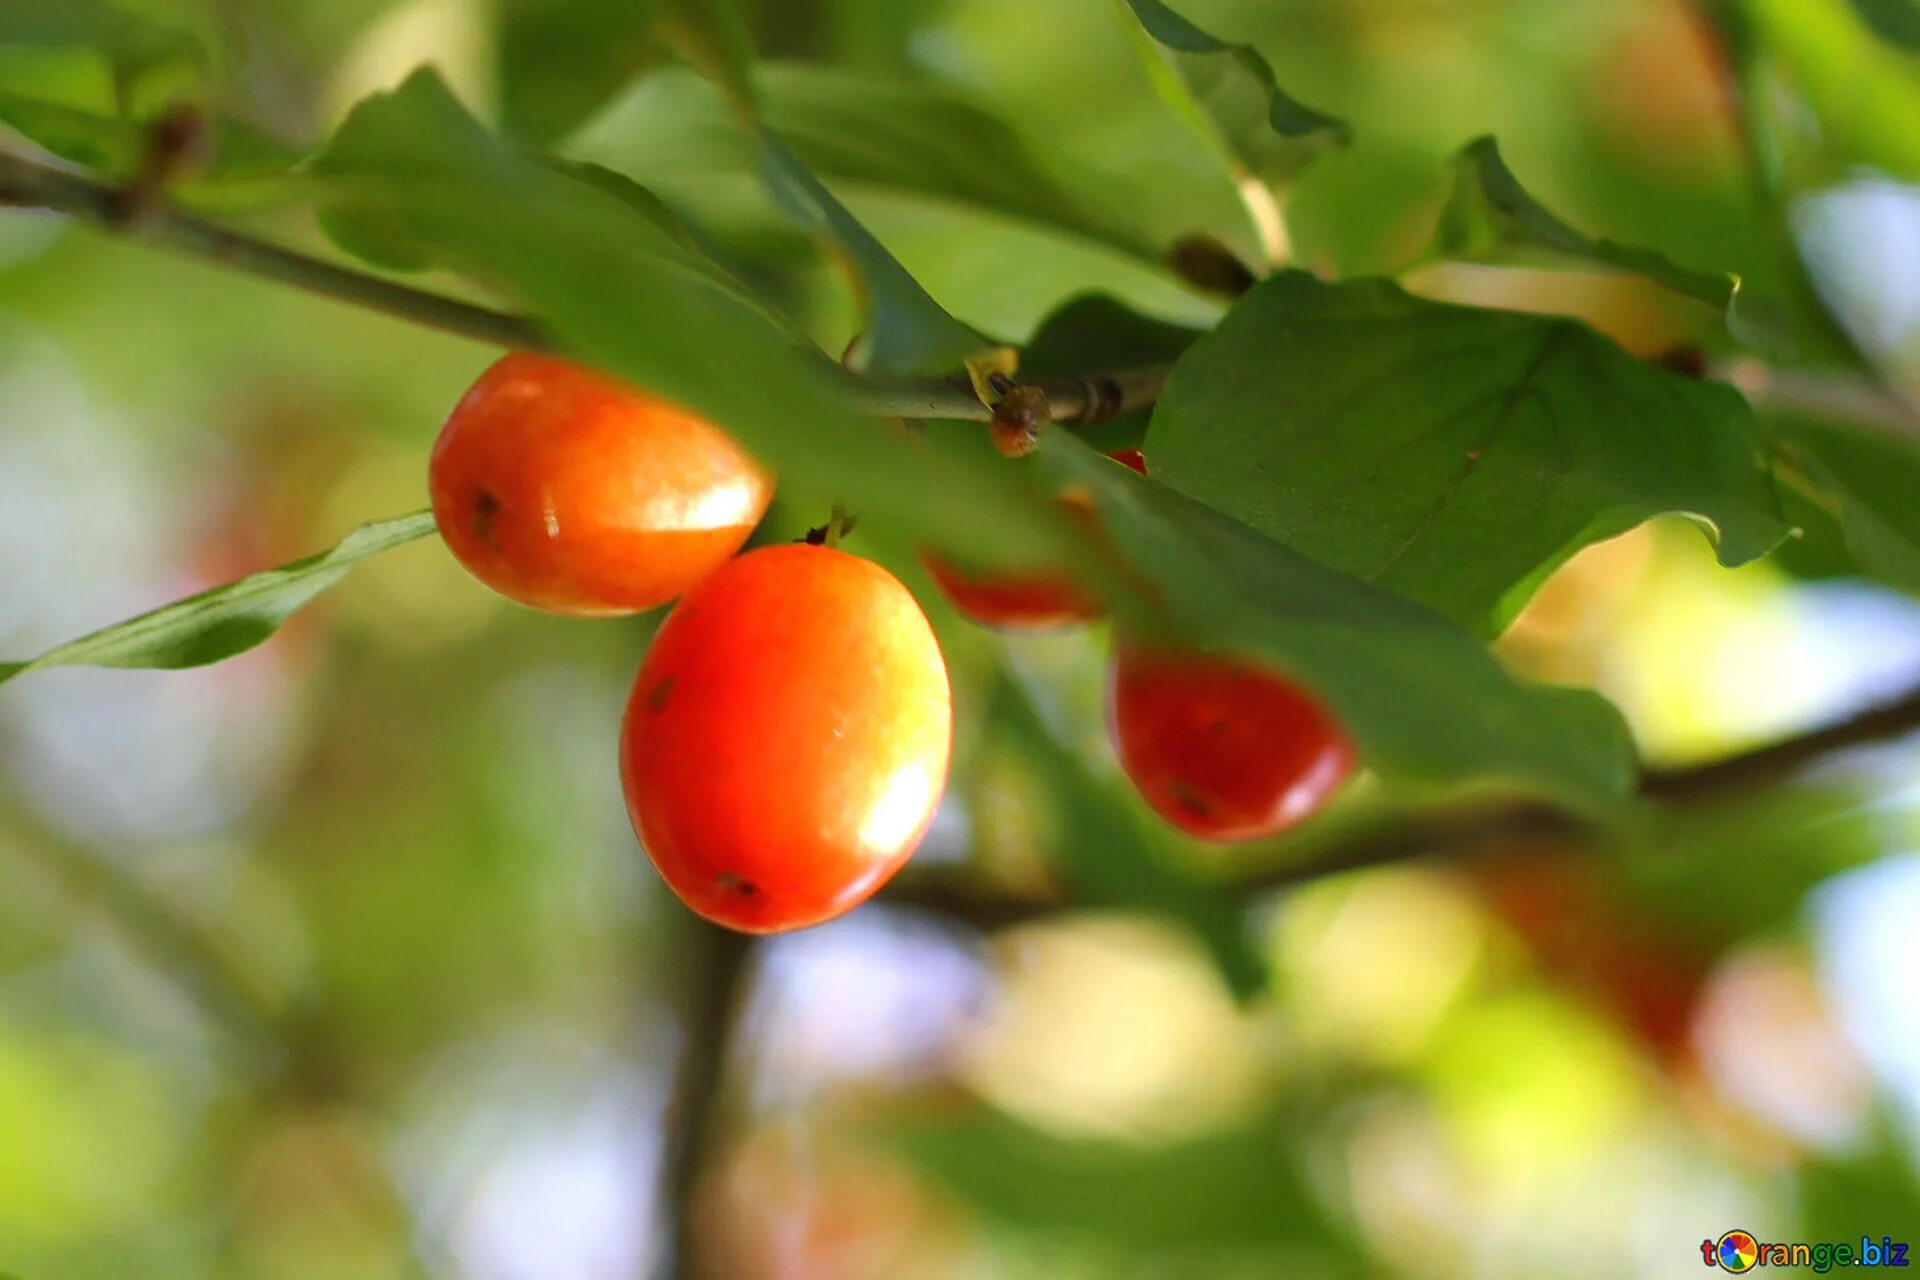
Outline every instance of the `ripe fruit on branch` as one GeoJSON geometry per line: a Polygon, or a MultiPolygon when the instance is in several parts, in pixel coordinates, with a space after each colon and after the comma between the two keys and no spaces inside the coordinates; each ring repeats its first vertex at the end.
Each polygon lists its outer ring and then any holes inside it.
{"type": "Polygon", "coordinates": [[[1320,809],[1352,772],[1355,752],[1338,724],[1318,702],[1292,682],[1243,661],[1216,655],[1122,646],[1113,662],[1108,706],[1109,728],[1124,771],[1149,804],[1171,824],[1201,838],[1223,842],[1255,839],[1287,830],[1320,809]]]}
{"type": "Polygon", "coordinates": [[[620,752],[623,787],[636,831],[667,884],[694,910],[720,924],[750,932],[770,932],[815,925],[857,906],[894,874],[921,840],[944,791],[951,745],[951,701],[945,665],[931,628],[911,594],[880,566],[832,548],[798,544],[760,548],[732,561],[687,595],[660,629],[640,669],[626,709],[620,752]]]}
{"type": "MultiPolygon", "coordinates": [[[[1100,604],[1074,583],[1048,572],[975,574],[930,551],[921,557],[930,575],[962,616],[981,625],[1009,631],[1051,631],[1078,624],[1100,616],[1100,604]]],[[[1093,514],[1091,499],[1077,491],[1060,496],[1061,505],[1092,528],[1093,514]]],[[[1145,456],[1137,449],[1127,449],[1107,456],[1143,475],[1147,474],[1145,456]]]]}
{"type": "Polygon", "coordinates": [[[600,617],[641,611],[671,600],[707,577],[736,553],[766,510],[773,484],[762,467],[718,427],[683,410],[572,363],[516,351],[486,370],[456,406],[438,437],[430,466],[430,488],[436,521],[445,543],[466,569],[487,586],[523,604],[563,614],[600,617]]]}

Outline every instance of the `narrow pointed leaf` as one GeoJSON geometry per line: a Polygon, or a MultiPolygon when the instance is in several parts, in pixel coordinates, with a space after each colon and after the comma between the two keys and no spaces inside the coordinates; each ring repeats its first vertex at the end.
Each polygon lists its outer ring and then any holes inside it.
{"type": "Polygon", "coordinates": [[[435,526],[430,510],[361,525],[330,550],[199,593],[58,646],[28,661],[0,664],[0,683],[27,672],[60,665],[179,669],[210,664],[248,650],[267,640],[292,614],[339,581],[357,562],[433,533],[435,526]]]}

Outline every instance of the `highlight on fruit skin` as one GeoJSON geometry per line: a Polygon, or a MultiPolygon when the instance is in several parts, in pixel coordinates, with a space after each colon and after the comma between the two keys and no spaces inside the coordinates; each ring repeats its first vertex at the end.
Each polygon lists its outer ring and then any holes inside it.
{"type": "MultiPolygon", "coordinates": [[[[1073,582],[1051,572],[972,572],[945,556],[928,551],[922,554],[923,566],[958,612],[970,621],[999,630],[1022,632],[1040,632],[1064,629],[1099,618],[1104,611],[1099,601],[1073,582]]],[[[1092,498],[1077,490],[1060,495],[1059,504],[1090,527],[1094,526],[1092,498]]],[[[1145,458],[1139,449],[1127,449],[1105,455],[1144,476],[1147,472],[1145,458]]]]}
{"type": "Polygon", "coordinates": [[[472,576],[501,594],[531,607],[574,616],[610,616],[644,611],[674,599],[715,571],[740,549],[766,510],[774,487],[767,471],[718,426],[663,400],[566,360],[514,351],[486,370],[455,407],[436,440],[428,474],[435,518],[446,545],[472,576]]]}
{"type": "Polygon", "coordinates": [[[1149,805],[1172,826],[1215,842],[1239,842],[1274,835],[1294,827],[1324,807],[1355,769],[1355,751],[1341,726],[1318,701],[1296,683],[1239,658],[1122,643],[1111,664],[1108,709],[1110,735],[1125,773],[1149,805]]]}
{"type": "Polygon", "coordinates": [[[952,707],[945,663],[928,621],[907,589],[878,564],[826,546],[792,544],[756,549],[732,561],[682,600],[659,631],[639,671],[625,712],[620,745],[621,780],[635,830],[664,880],[689,907],[716,923],[755,934],[805,927],[836,917],[868,898],[900,868],[922,840],[944,791],[951,753],[952,707]]]}

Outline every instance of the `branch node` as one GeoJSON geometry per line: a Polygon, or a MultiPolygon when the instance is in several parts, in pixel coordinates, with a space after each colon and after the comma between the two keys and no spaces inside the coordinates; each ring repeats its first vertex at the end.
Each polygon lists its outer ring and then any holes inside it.
{"type": "Polygon", "coordinates": [[[1045,392],[1034,384],[1011,385],[994,407],[989,432],[995,446],[1005,457],[1014,458],[1026,456],[1037,449],[1043,427],[1052,417],[1052,405],[1045,392]]]}

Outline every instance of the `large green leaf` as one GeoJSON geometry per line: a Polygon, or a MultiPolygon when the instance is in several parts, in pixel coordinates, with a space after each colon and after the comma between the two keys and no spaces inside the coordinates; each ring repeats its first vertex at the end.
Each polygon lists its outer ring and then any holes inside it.
{"type": "Polygon", "coordinates": [[[1125,0],[1143,29],[1170,52],[1190,100],[1183,102],[1162,82],[1169,101],[1199,129],[1213,129],[1234,161],[1266,182],[1282,181],[1322,150],[1348,142],[1351,129],[1342,121],[1299,103],[1281,89],[1270,64],[1253,46],[1224,41],[1199,28],[1160,0],[1125,0]]]}
{"type": "Polygon", "coordinates": [[[178,669],[210,664],[260,645],[296,611],[339,580],[359,561],[434,532],[432,512],[422,511],[360,526],[330,550],[214,588],[58,646],[24,662],[0,663],[0,683],[30,671],[61,665],[178,669]]]}
{"type": "Polygon", "coordinates": [[[996,693],[992,723],[1018,753],[1023,766],[1058,807],[1062,838],[1050,846],[1057,868],[1074,891],[1072,900],[1078,904],[1136,909],[1162,914],[1186,926],[1206,946],[1227,985],[1243,1000],[1259,994],[1267,987],[1267,968],[1249,929],[1244,908],[1229,892],[1183,874],[1148,845],[1121,796],[1090,773],[1084,761],[1058,740],[1041,719],[1024,692],[1009,677],[996,693]]]}
{"type": "Polygon", "coordinates": [[[1920,446],[1898,437],[1798,418],[1777,420],[1774,427],[1788,447],[1798,454],[1815,481],[1838,500],[1846,544],[1861,568],[1874,576],[1910,592],[1920,593],[1920,454],[1920,446]]]}
{"type": "Polygon", "coordinates": [[[1635,273],[1723,312],[1731,309],[1741,281],[1728,272],[1698,271],[1680,266],[1656,251],[1579,233],[1536,200],[1506,166],[1494,138],[1485,135],[1466,145],[1454,159],[1454,186],[1436,229],[1434,249],[1443,256],[1469,260],[1503,260],[1541,257],[1635,273]]]}
{"type": "Polygon", "coordinates": [[[1301,1152],[1282,1122],[1269,1117],[1223,1132],[1159,1143],[1064,1137],[1041,1131],[999,1112],[985,1111],[904,1120],[886,1131],[883,1139],[923,1172],[999,1224],[1022,1231],[1084,1239],[1126,1251],[1171,1250],[1187,1253],[1268,1247],[1307,1251],[1312,1262],[1295,1255],[1293,1274],[1328,1275],[1330,1265],[1352,1261],[1352,1246],[1311,1192],[1301,1152]]]}
{"type": "Polygon", "coordinates": [[[1327,565],[1405,595],[1485,633],[1502,628],[1548,571],[1581,547],[1666,512],[1689,515],[1711,532],[1722,562],[1736,565],[1764,553],[1786,536],[1755,423],[1743,399],[1728,387],[1683,378],[1629,357],[1612,343],[1574,321],[1424,302],[1381,280],[1330,286],[1293,272],[1260,285],[1179,362],[1158,406],[1147,438],[1157,477],[1327,565]]]}

